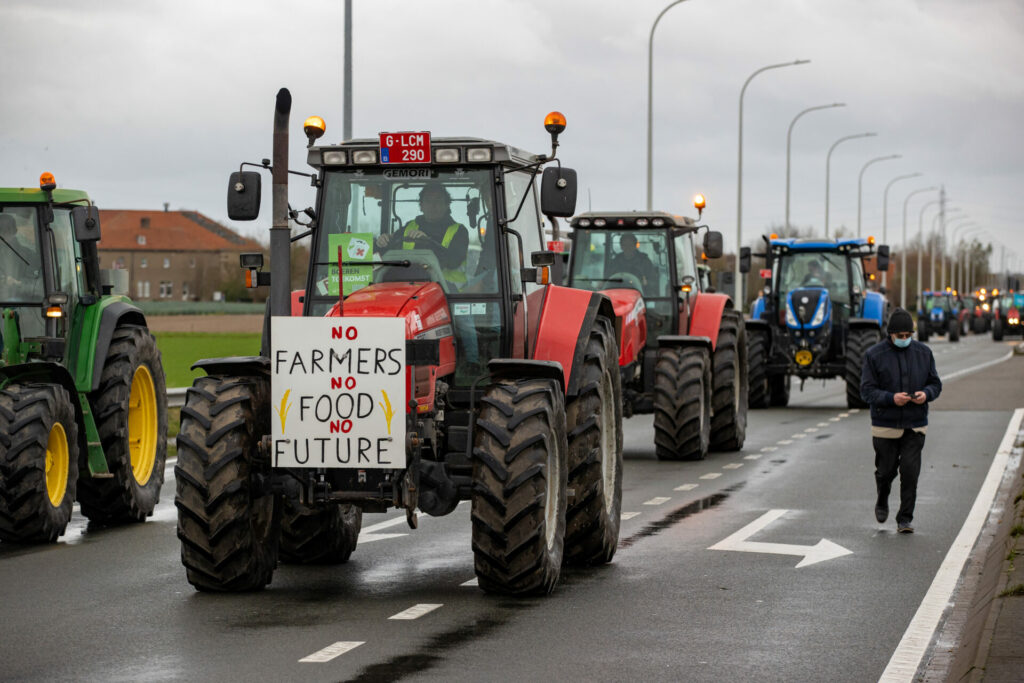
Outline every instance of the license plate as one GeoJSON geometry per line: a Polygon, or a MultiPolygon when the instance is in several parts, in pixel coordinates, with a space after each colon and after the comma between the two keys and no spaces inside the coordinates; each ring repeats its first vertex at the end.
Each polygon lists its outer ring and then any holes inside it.
{"type": "Polygon", "coordinates": [[[380,156],[382,164],[431,163],[430,132],[401,132],[399,133],[379,133],[380,156]]]}

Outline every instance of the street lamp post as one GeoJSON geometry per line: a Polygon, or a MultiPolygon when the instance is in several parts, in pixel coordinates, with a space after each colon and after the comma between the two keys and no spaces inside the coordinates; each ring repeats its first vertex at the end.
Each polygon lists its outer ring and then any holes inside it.
{"type": "MultiPolygon", "coordinates": [[[[901,180],[921,176],[920,171],[915,173],[898,176],[892,179],[886,186],[883,195],[883,217],[882,244],[889,244],[887,237],[887,199],[889,190],[893,184],[901,180]]],[[[887,287],[887,270],[882,272],[882,286],[887,287]]]]}
{"type": "Polygon", "coordinates": [[[837,146],[843,142],[854,139],[870,137],[874,137],[878,133],[862,133],[843,137],[835,141],[828,151],[826,163],[826,178],[825,201],[825,212],[824,235],[827,240],[829,236],[829,213],[830,191],[830,161],[832,153],[837,146]]]}
{"type": "Polygon", "coordinates": [[[742,191],[743,147],[743,103],[746,89],[752,80],[761,73],[768,70],[810,63],[810,60],[798,60],[790,62],[770,65],[762,67],[754,72],[747,78],[742,87],[739,98],[738,166],[736,231],[737,241],[734,275],[736,298],[738,309],[742,311],[744,306],[742,279],[740,271],[739,252],[742,246],[742,191]]]}
{"type": "Polygon", "coordinates": [[[955,276],[958,285],[956,289],[963,291],[969,287],[964,278],[964,272],[961,254],[961,247],[957,240],[957,234],[961,229],[977,225],[966,216],[955,218],[954,222],[962,220],[967,220],[968,222],[958,225],[953,229],[951,242],[955,245],[956,262],[954,266],[956,275],[955,276]]]}
{"type": "Polygon", "coordinates": [[[653,136],[653,40],[656,27],[666,12],[673,7],[686,0],[675,0],[663,9],[656,18],[652,26],[649,37],[648,58],[648,95],[647,118],[647,171],[646,204],[647,210],[652,210],[652,200],[653,164],[652,160],[653,136]]]}
{"type": "Polygon", "coordinates": [[[859,174],[858,185],[858,201],[857,224],[857,237],[860,238],[862,233],[861,227],[862,205],[862,184],[864,173],[870,165],[883,161],[903,158],[898,154],[886,156],[878,157],[870,160],[864,164],[859,174]]]}
{"type": "Polygon", "coordinates": [[[816,106],[805,109],[797,114],[792,120],[787,131],[786,164],[786,191],[785,220],[784,225],[786,229],[786,236],[789,236],[790,220],[790,180],[791,158],[791,139],[793,129],[798,119],[810,112],[819,110],[846,106],[845,103],[832,103],[834,104],[816,106]]]}
{"type": "MultiPolygon", "coordinates": [[[[906,293],[907,286],[906,277],[906,261],[907,239],[906,229],[907,225],[907,209],[910,198],[917,194],[925,192],[937,190],[936,186],[926,188],[922,188],[911,192],[905,199],[903,207],[903,219],[901,261],[901,294],[900,305],[906,309],[906,302],[907,298],[906,293]]],[[[919,289],[920,282],[916,283],[919,289]]]]}
{"type": "MultiPolygon", "coordinates": [[[[968,288],[972,287],[973,279],[973,243],[968,243],[966,246],[966,255],[965,253],[966,262],[965,266],[966,270],[966,281],[965,283],[968,288]]],[[[964,233],[963,238],[976,233],[979,234],[984,232],[984,228],[977,226],[979,227],[974,227],[964,233]]]]}
{"type": "MultiPolygon", "coordinates": [[[[924,244],[923,231],[923,216],[927,208],[940,203],[940,200],[933,200],[922,205],[919,214],[919,228],[917,238],[919,246],[917,252],[917,289],[919,292],[922,288],[923,277],[922,279],[922,271],[924,244]]],[[[934,282],[932,280],[929,289],[934,289],[934,282]]]]}
{"type": "MultiPolygon", "coordinates": [[[[941,238],[939,246],[940,264],[940,287],[947,287],[946,280],[946,232],[947,222],[943,219],[942,224],[941,238]]],[[[952,213],[956,213],[962,210],[957,207],[945,207],[944,212],[940,211],[933,219],[931,230],[931,234],[935,234],[938,231],[936,225],[940,219],[952,213]]],[[[934,290],[935,267],[934,248],[930,252],[930,279],[934,290]]]]}

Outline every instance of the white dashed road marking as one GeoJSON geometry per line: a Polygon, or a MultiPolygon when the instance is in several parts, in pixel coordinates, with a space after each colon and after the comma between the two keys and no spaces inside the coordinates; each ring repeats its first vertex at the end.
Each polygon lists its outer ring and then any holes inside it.
{"type": "Polygon", "coordinates": [[[744,459],[749,460],[754,460],[758,459],[763,456],[759,454],[752,454],[744,457],[744,459]]]}
{"type": "Polygon", "coordinates": [[[675,491],[688,491],[697,488],[700,484],[692,483],[688,483],[674,488],[675,491]]]}
{"type": "Polygon", "coordinates": [[[620,515],[622,520],[626,520],[631,519],[641,514],[640,512],[624,512],[620,515]]]}
{"type": "Polygon", "coordinates": [[[767,447],[763,447],[759,450],[762,452],[773,452],[777,450],[777,447],[773,446],[765,446],[767,447]]]}
{"type": "Polygon", "coordinates": [[[339,656],[365,643],[365,641],[339,641],[329,646],[318,651],[299,660],[300,663],[304,662],[309,663],[322,663],[330,661],[339,656]]]}
{"type": "Polygon", "coordinates": [[[833,423],[841,421],[839,417],[832,417],[834,418],[829,418],[829,422],[833,422],[833,423]]]}
{"type": "Polygon", "coordinates": [[[708,479],[708,480],[717,478],[721,476],[721,473],[715,472],[711,473],[709,473],[701,476],[700,479],[708,479]]]}
{"type": "Polygon", "coordinates": [[[743,465],[743,463],[731,463],[723,466],[723,469],[726,469],[733,470],[741,468],[743,465]]]}
{"type": "Polygon", "coordinates": [[[849,417],[850,413],[840,413],[838,416],[838,417],[843,418],[849,417]]]}
{"type": "Polygon", "coordinates": [[[666,502],[672,498],[669,497],[656,497],[642,503],[645,505],[655,506],[660,505],[666,502]]]}
{"type": "Polygon", "coordinates": [[[802,439],[806,437],[806,434],[802,433],[793,434],[791,438],[796,439],[802,439]]]}
{"type": "Polygon", "coordinates": [[[816,426],[820,428],[821,427],[827,427],[830,425],[826,422],[821,422],[816,424],[816,426]]]}
{"type": "Polygon", "coordinates": [[[443,604],[421,603],[388,618],[391,620],[412,620],[417,619],[422,616],[443,606],[443,604]]]}
{"type": "Polygon", "coordinates": [[[805,433],[813,433],[818,431],[818,427],[809,427],[804,430],[805,433]]]}
{"type": "Polygon", "coordinates": [[[789,445],[793,443],[793,441],[791,440],[781,440],[777,442],[777,444],[782,445],[789,445]]]}

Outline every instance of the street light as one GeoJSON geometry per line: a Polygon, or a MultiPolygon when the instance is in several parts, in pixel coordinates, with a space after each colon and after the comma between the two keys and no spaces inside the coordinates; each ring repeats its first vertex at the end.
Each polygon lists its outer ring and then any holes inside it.
{"type": "MultiPolygon", "coordinates": [[[[940,277],[941,287],[946,287],[946,231],[948,224],[944,219],[942,225],[942,232],[940,244],[940,277]]],[[[944,212],[940,211],[933,219],[931,233],[935,233],[937,229],[936,224],[941,217],[948,214],[960,212],[962,209],[955,207],[945,207],[944,212]]],[[[935,264],[934,253],[934,249],[930,251],[930,278],[934,286],[935,264]]]]}
{"type": "Polygon", "coordinates": [[[762,67],[751,74],[742,85],[739,102],[738,165],[737,196],[737,217],[736,221],[737,247],[734,272],[736,299],[739,304],[738,309],[742,311],[744,303],[742,281],[740,270],[739,252],[742,247],[742,188],[743,134],[743,102],[746,89],[755,76],[763,72],[769,70],[810,63],[810,60],[797,60],[790,62],[770,65],[762,67]]]}
{"type": "MultiPolygon", "coordinates": [[[[892,179],[886,186],[883,195],[883,217],[882,244],[889,244],[887,237],[887,199],[889,190],[894,183],[901,180],[921,176],[920,171],[915,173],[898,176],[892,179]]],[[[882,272],[882,285],[884,288],[887,284],[887,270],[882,272]]]]}
{"type": "MultiPolygon", "coordinates": [[[[937,190],[936,186],[926,188],[922,188],[911,192],[905,199],[903,207],[902,253],[901,256],[901,307],[906,308],[906,260],[907,238],[906,232],[907,218],[907,208],[910,198],[917,194],[925,192],[937,190]]],[[[920,282],[916,283],[919,287],[920,282]]]]}
{"type": "Polygon", "coordinates": [[[862,202],[862,182],[864,173],[868,167],[875,163],[888,160],[900,159],[902,155],[896,154],[888,156],[874,158],[865,163],[859,174],[858,185],[858,201],[857,224],[857,237],[860,238],[862,233],[861,228],[862,202]]]}
{"type": "MultiPolygon", "coordinates": [[[[922,290],[922,268],[924,244],[923,237],[923,216],[926,209],[933,205],[940,204],[940,200],[933,200],[922,205],[919,214],[919,227],[917,239],[919,244],[917,258],[917,289],[922,290]]],[[[930,282],[929,290],[934,288],[934,282],[930,282]]]]}
{"type": "Polygon", "coordinates": [[[791,157],[791,138],[793,129],[798,119],[807,113],[819,110],[846,106],[845,103],[832,103],[834,104],[816,106],[805,109],[797,114],[790,123],[787,134],[786,173],[786,191],[785,220],[786,236],[789,236],[790,218],[790,179],[791,157]]]}
{"type": "Polygon", "coordinates": [[[830,190],[830,160],[833,150],[841,143],[849,140],[876,136],[876,133],[861,133],[840,138],[831,146],[827,155],[826,168],[825,212],[824,236],[827,240],[829,236],[829,212],[830,190]]]}
{"type": "Polygon", "coordinates": [[[957,240],[957,234],[961,229],[978,225],[974,222],[969,220],[969,216],[962,216],[954,219],[954,222],[964,220],[969,221],[958,225],[953,229],[951,242],[955,245],[954,253],[956,254],[955,270],[956,274],[955,278],[958,285],[957,290],[964,291],[968,286],[964,279],[965,274],[962,265],[962,260],[960,256],[960,246],[957,240]]]}
{"type": "Polygon", "coordinates": [[[650,31],[648,53],[648,96],[647,119],[647,172],[646,205],[648,211],[652,210],[652,189],[653,167],[652,163],[653,129],[653,41],[655,29],[663,15],[670,9],[686,0],[675,0],[663,9],[657,16],[650,31]]]}

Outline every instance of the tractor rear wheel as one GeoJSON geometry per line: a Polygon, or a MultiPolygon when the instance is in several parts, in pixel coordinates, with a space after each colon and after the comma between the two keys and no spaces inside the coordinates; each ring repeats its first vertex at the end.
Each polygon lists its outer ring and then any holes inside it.
{"type": "Polygon", "coordinates": [[[297,564],[315,564],[328,565],[345,563],[356,547],[362,519],[362,509],[353,505],[333,505],[323,508],[310,508],[297,502],[287,501],[284,506],[281,524],[280,556],[282,561],[297,564]]]}
{"type": "Polygon", "coordinates": [[[845,352],[845,373],[847,404],[849,408],[866,408],[867,404],[861,397],[860,389],[863,360],[864,355],[869,348],[881,340],[880,330],[874,329],[853,329],[848,333],[845,352]]]}
{"type": "Polygon", "coordinates": [[[655,364],[654,397],[654,420],[656,455],[660,460],[699,460],[705,458],[709,449],[711,422],[711,361],[707,348],[694,346],[674,347],[659,347],[655,364]]]}
{"type": "Polygon", "coordinates": [[[770,337],[768,330],[754,329],[746,330],[747,338],[748,384],[748,407],[755,409],[769,407],[769,385],[767,371],[767,355],[770,337]]]}
{"type": "Polygon", "coordinates": [[[950,320],[948,324],[948,340],[951,342],[958,342],[960,338],[960,323],[956,320],[950,320]]]}
{"type": "Polygon", "coordinates": [[[992,339],[995,341],[1002,341],[1004,336],[1004,326],[1003,321],[1000,317],[999,319],[994,320],[992,327],[992,339]]]}
{"type": "Polygon", "coordinates": [[[558,582],[563,558],[567,501],[566,491],[568,450],[564,401],[560,387],[550,379],[531,379],[500,381],[486,389],[475,422],[472,505],[472,540],[475,570],[480,588],[489,593],[523,596],[549,594],[558,582]]]}
{"type": "Polygon", "coordinates": [[[741,449],[745,440],[749,394],[747,345],[745,329],[741,314],[734,310],[724,310],[714,353],[712,378],[713,386],[710,449],[718,451],[733,451],[741,449]]]}
{"type": "Polygon", "coordinates": [[[773,407],[787,407],[790,399],[791,381],[791,376],[787,374],[777,374],[768,377],[769,395],[769,405],[773,407]]]}
{"type": "Polygon", "coordinates": [[[259,461],[257,446],[270,425],[269,404],[269,383],[263,378],[210,376],[197,378],[188,392],[185,405],[181,410],[181,428],[177,438],[176,493],[175,504],[178,510],[178,536],[181,542],[181,557],[190,583],[199,590],[233,592],[259,590],[270,583],[278,559],[281,507],[273,494],[259,488],[257,476],[269,470],[269,464],[259,461]]]}
{"type": "Polygon", "coordinates": [[[84,473],[78,485],[78,497],[83,515],[95,522],[142,521],[153,513],[163,484],[166,455],[167,412],[165,379],[160,353],[151,334],[143,327],[127,326],[115,330],[106,358],[98,389],[88,397],[112,478],[94,479],[84,473]]]}
{"type": "Polygon", "coordinates": [[[985,320],[981,317],[975,317],[972,321],[972,332],[975,334],[984,334],[985,330],[985,320]]]}
{"type": "Polygon", "coordinates": [[[64,533],[71,516],[76,490],[79,456],[78,428],[72,400],[67,391],[58,385],[27,384],[12,383],[0,391],[0,540],[21,543],[52,542],[64,533]]]}
{"type": "Polygon", "coordinates": [[[926,320],[918,319],[918,340],[924,343],[928,341],[929,337],[929,322],[926,320]]]}
{"type": "Polygon", "coordinates": [[[609,320],[602,317],[597,320],[585,350],[579,393],[566,407],[568,438],[568,488],[575,494],[567,504],[564,563],[576,565],[596,565],[610,562],[616,550],[619,536],[622,489],[622,395],[614,330],[609,320]]]}

